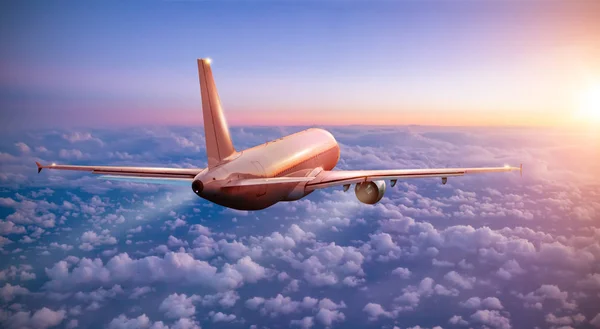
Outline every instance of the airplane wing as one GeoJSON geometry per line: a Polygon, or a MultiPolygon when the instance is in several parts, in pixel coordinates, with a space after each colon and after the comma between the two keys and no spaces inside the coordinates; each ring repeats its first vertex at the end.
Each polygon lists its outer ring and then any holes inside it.
{"type": "MultiPolygon", "coordinates": [[[[466,174],[483,173],[501,172],[518,171],[522,172],[522,165],[519,167],[513,167],[509,166],[497,167],[467,168],[451,168],[429,169],[411,169],[389,170],[369,170],[347,171],[324,171],[318,174],[314,179],[307,183],[306,190],[312,190],[324,188],[378,180],[390,180],[395,181],[399,179],[412,178],[427,178],[438,177],[445,178],[455,176],[462,176],[466,174]]],[[[392,185],[396,185],[394,181],[392,185]]]]}
{"type": "Polygon", "coordinates": [[[223,187],[234,187],[273,184],[279,184],[300,183],[307,182],[306,187],[307,190],[312,190],[336,186],[346,185],[377,180],[390,180],[395,181],[406,178],[426,178],[439,177],[444,178],[456,176],[462,176],[466,174],[499,172],[520,171],[522,174],[522,165],[518,167],[505,166],[501,167],[465,168],[418,169],[382,170],[334,171],[323,171],[313,177],[289,177],[257,178],[233,180],[224,185],[223,187]]]}
{"type": "Polygon", "coordinates": [[[43,165],[36,161],[38,173],[45,169],[60,170],[83,171],[90,172],[93,174],[101,174],[100,178],[112,180],[125,180],[145,183],[174,184],[178,185],[182,184],[189,185],[197,174],[201,172],[204,168],[170,168],[148,167],[130,167],[108,166],[92,166],[60,165],[54,164],[48,165],[43,165]]]}

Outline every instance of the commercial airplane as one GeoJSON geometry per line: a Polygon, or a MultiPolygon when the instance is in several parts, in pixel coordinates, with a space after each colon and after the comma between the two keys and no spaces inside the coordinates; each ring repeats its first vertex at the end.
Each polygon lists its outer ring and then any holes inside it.
{"type": "Polygon", "coordinates": [[[101,174],[104,179],[134,181],[146,183],[172,184],[190,186],[196,195],[222,206],[240,210],[258,210],[267,208],[281,201],[292,201],[300,199],[318,189],[341,186],[345,192],[355,183],[354,191],[358,200],[366,204],[374,204],[381,200],[386,190],[385,180],[389,180],[392,188],[398,179],[411,178],[441,178],[444,185],[448,177],[461,176],[466,174],[517,171],[522,171],[522,167],[503,166],[499,167],[470,168],[410,169],[384,170],[333,170],[340,158],[340,148],[332,134],[322,129],[311,128],[241,151],[236,151],[232,143],[211,69],[211,59],[197,59],[208,162],[208,167],[188,169],[176,168],[97,166],[57,165],[59,164],[43,165],[36,162],[39,173],[43,168],[62,170],[88,171],[94,174],[101,174]]]}

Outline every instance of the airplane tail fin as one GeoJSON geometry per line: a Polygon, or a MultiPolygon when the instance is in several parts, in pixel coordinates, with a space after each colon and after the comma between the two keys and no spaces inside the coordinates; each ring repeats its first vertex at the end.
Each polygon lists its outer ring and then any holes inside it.
{"type": "Polygon", "coordinates": [[[211,60],[207,58],[197,60],[201,94],[204,125],[205,131],[206,149],[208,160],[208,168],[213,167],[227,157],[236,152],[231,140],[229,130],[222,109],[220,100],[214,80],[210,64],[211,60]]]}

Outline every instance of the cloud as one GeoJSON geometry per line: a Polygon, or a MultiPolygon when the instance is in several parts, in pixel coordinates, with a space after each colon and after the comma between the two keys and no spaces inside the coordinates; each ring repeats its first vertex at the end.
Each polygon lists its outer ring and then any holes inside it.
{"type": "Polygon", "coordinates": [[[512,278],[517,275],[524,274],[525,270],[521,268],[520,264],[516,261],[517,260],[512,259],[507,261],[503,264],[501,268],[500,267],[496,273],[496,275],[499,277],[506,280],[510,280],[512,278]]]}
{"type": "Polygon", "coordinates": [[[594,316],[594,317],[590,322],[590,324],[596,327],[600,328],[600,313],[599,313],[594,316]]]}
{"type": "Polygon", "coordinates": [[[150,320],[146,314],[143,314],[135,318],[129,318],[123,314],[121,314],[116,318],[112,319],[108,326],[108,329],[135,329],[142,328],[147,329],[169,329],[161,321],[155,322],[150,321],[150,320]]]}
{"type": "Polygon", "coordinates": [[[474,284],[477,278],[473,278],[465,277],[461,275],[455,271],[451,271],[444,275],[445,279],[455,285],[462,288],[463,289],[472,289],[474,284]]]}
{"type": "Polygon", "coordinates": [[[187,241],[181,240],[171,235],[168,238],[167,245],[171,248],[175,248],[184,247],[188,246],[188,245],[187,241]]]}
{"type": "Polygon", "coordinates": [[[191,225],[189,229],[189,234],[200,235],[210,236],[212,234],[209,228],[199,224],[193,224],[195,225],[191,225]]]}
{"type": "Polygon", "coordinates": [[[378,319],[380,317],[394,317],[394,315],[390,312],[385,311],[381,305],[380,304],[372,303],[367,303],[363,309],[364,312],[367,313],[368,317],[370,321],[374,321],[378,319]]]}
{"type": "MultiPolygon", "coordinates": [[[[260,311],[261,315],[273,318],[283,315],[287,315],[301,312],[309,310],[317,313],[313,316],[318,322],[326,326],[330,326],[335,322],[341,322],[345,320],[345,315],[339,310],[347,307],[343,301],[336,303],[328,298],[318,299],[306,296],[300,301],[296,301],[289,297],[279,294],[272,298],[254,297],[246,301],[245,305],[248,309],[260,311]]],[[[294,322],[293,325],[303,326],[307,326],[313,323],[313,319],[302,319],[294,322]]]]}
{"type": "MultiPolygon", "coordinates": [[[[242,325],[313,327],[371,326],[375,320],[383,327],[417,325],[423,310],[439,307],[445,311],[428,314],[427,328],[436,323],[478,328],[574,326],[585,317],[593,325],[596,315],[582,305],[596,305],[600,288],[596,266],[600,259],[600,229],[594,220],[600,212],[600,180],[588,167],[594,161],[572,161],[582,147],[569,137],[538,130],[485,130],[415,127],[337,127],[331,129],[343,148],[338,169],[488,166],[526,162],[525,175],[465,175],[441,185],[439,180],[406,180],[387,190],[381,202],[372,206],[359,204],[354,195],[335,188],[317,191],[297,202],[285,202],[259,212],[230,211],[196,198],[190,191],[138,184],[105,182],[88,175],[44,172],[34,177],[33,160],[50,162],[62,152],[72,160],[121,165],[205,167],[203,131],[184,127],[140,128],[122,130],[34,131],[8,138],[0,154],[2,162],[0,207],[4,215],[0,223],[0,277],[8,316],[23,312],[30,317],[42,307],[67,312],[59,326],[141,327],[146,328],[197,328],[202,323],[215,326],[242,325]],[[21,152],[16,143],[28,144],[29,152],[21,152]],[[233,320],[212,324],[213,319],[233,320]]],[[[237,146],[280,137],[279,130],[255,127],[231,130],[237,146]]]]}
{"type": "Polygon", "coordinates": [[[237,317],[233,314],[225,314],[221,312],[217,312],[212,314],[212,321],[213,323],[222,322],[230,322],[235,320],[236,318],[237,317]]]}
{"type": "Polygon", "coordinates": [[[63,261],[58,262],[51,268],[46,268],[46,273],[50,279],[45,285],[48,289],[55,290],[71,289],[76,286],[83,285],[102,285],[112,283],[150,283],[154,282],[187,283],[199,284],[219,290],[226,290],[239,287],[246,282],[253,283],[266,277],[267,270],[247,256],[240,259],[234,264],[225,264],[220,271],[206,262],[195,259],[189,254],[180,252],[168,252],[162,258],[155,256],[149,256],[138,259],[133,259],[126,253],[122,253],[111,258],[105,265],[100,258],[92,259],[82,258],[73,270],[69,271],[67,264],[63,261]]]}
{"type": "Polygon", "coordinates": [[[9,208],[13,208],[16,210],[5,218],[6,223],[11,222],[14,224],[4,224],[9,228],[20,230],[19,228],[15,228],[11,225],[17,224],[26,225],[34,225],[46,228],[50,228],[55,227],[56,221],[56,215],[51,212],[59,207],[56,204],[42,200],[32,200],[19,195],[19,202],[10,198],[0,198],[0,205],[9,208]]]}
{"type": "Polygon", "coordinates": [[[99,288],[93,291],[86,293],[81,291],[74,294],[74,298],[80,301],[88,303],[92,302],[99,306],[101,306],[98,304],[104,302],[108,299],[113,299],[121,294],[125,293],[120,285],[114,285],[111,289],[107,290],[103,288],[99,288]]]}
{"type": "Polygon", "coordinates": [[[489,297],[482,299],[478,297],[472,297],[468,299],[460,305],[467,308],[478,309],[480,308],[492,310],[501,310],[504,308],[502,304],[498,298],[494,297],[489,297]]]}
{"type": "Polygon", "coordinates": [[[324,308],[321,308],[317,313],[315,316],[315,319],[322,324],[327,327],[331,327],[334,322],[343,322],[345,319],[345,314],[337,310],[332,310],[324,308]]]}
{"type": "Polygon", "coordinates": [[[1,288],[0,289],[0,297],[2,298],[3,302],[10,302],[17,297],[26,295],[30,293],[28,289],[25,288],[18,285],[14,286],[9,283],[7,283],[1,288]]]}
{"type": "Polygon", "coordinates": [[[600,290],[600,273],[595,273],[591,274],[587,274],[585,278],[578,282],[578,285],[584,288],[600,290]]]}
{"type": "Polygon", "coordinates": [[[298,320],[293,320],[289,323],[292,327],[296,327],[296,326],[302,329],[309,329],[313,327],[314,325],[314,317],[308,316],[298,320]]]}
{"type": "Polygon", "coordinates": [[[555,326],[563,326],[578,325],[585,321],[586,317],[582,314],[580,313],[572,316],[568,316],[558,317],[551,313],[546,315],[545,320],[548,324],[555,326]]]}
{"type": "Polygon", "coordinates": [[[91,133],[87,132],[71,132],[73,133],[64,134],[63,133],[62,138],[72,143],[83,142],[88,141],[92,141],[96,143],[101,146],[105,145],[104,144],[100,139],[93,137],[91,133]]]}
{"type": "MultiPolygon", "coordinates": [[[[9,280],[14,280],[18,279],[22,281],[27,281],[35,279],[36,277],[35,273],[29,272],[34,269],[32,266],[25,264],[21,264],[17,267],[12,265],[5,269],[0,271],[0,281],[9,280]]],[[[15,287],[6,290],[9,291],[15,287]]]]}
{"type": "Polygon", "coordinates": [[[104,230],[99,234],[93,231],[87,231],[83,233],[80,239],[82,243],[78,248],[87,251],[93,250],[95,246],[96,247],[102,245],[113,245],[117,243],[117,239],[110,235],[110,230],[104,230]]]}
{"type": "Polygon", "coordinates": [[[309,251],[310,255],[307,259],[301,261],[291,258],[286,258],[291,264],[295,268],[303,271],[305,279],[311,284],[317,286],[321,286],[334,285],[340,282],[340,280],[347,276],[363,276],[362,264],[364,260],[364,256],[354,247],[346,247],[338,246],[334,243],[323,245],[309,251]]]}
{"type": "Polygon", "coordinates": [[[76,160],[86,159],[90,158],[90,155],[82,152],[81,150],[75,149],[61,149],[58,154],[60,158],[71,160],[75,159],[76,160]]]}
{"type": "Polygon", "coordinates": [[[467,326],[468,324],[468,322],[463,319],[462,316],[457,315],[453,315],[448,321],[448,323],[455,325],[463,326],[467,326]]]}
{"type": "Polygon", "coordinates": [[[59,244],[55,242],[52,242],[50,245],[51,248],[55,248],[60,249],[64,251],[68,251],[74,248],[73,247],[73,246],[65,244],[59,244]]]}
{"type": "Polygon", "coordinates": [[[396,311],[414,310],[420,303],[421,299],[435,295],[448,296],[454,296],[458,295],[458,291],[455,289],[449,289],[440,284],[436,284],[432,278],[427,277],[422,279],[417,286],[410,285],[402,290],[403,294],[395,298],[394,302],[399,303],[395,308],[396,311]]]}
{"type": "Polygon", "coordinates": [[[135,287],[129,297],[131,299],[138,299],[142,296],[150,293],[154,291],[154,289],[148,286],[145,286],[141,287],[135,287]]]}
{"type": "Polygon", "coordinates": [[[66,318],[66,313],[64,310],[54,311],[48,308],[44,307],[34,312],[32,316],[30,312],[20,311],[10,315],[6,318],[1,320],[4,326],[8,329],[26,328],[39,329],[44,329],[56,326],[62,322],[66,318]]]}
{"type": "Polygon", "coordinates": [[[200,298],[202,305],[206,307],[212,307],[219,306],[225,308],[230,308],[234,306],[240,298],[239,294],[235,290],[230,290],[225,292],[221,292],[214,294],[209,295],[205,295],[200,298]]]}
{"type": "Polygon", "coordinates": [[[195,295],[188,297],[184,294],[175,294],[170,295],[162,301],[159,307],[159,311],[164,312],[167,318],[177,319],[182,318],[187,318],[192,316],[196,313],[196,309],[193,303],[199,300],[201,298],[199,296],[195,295]]]}
{"type": "Polygon", "coordinates": [[[2,246],[13,243],[13,241],[7,238],[0,236],[0,247],[4,247],[2,246]]]}
{"type": "Polygon", "coordinates": [[[471,320],[476,323],[482,324],[488,326],[492,328],[503,329],[511,329],[510,319],[500,314],[499,311],[493,310],[492,311],[488,310],[478,310],[470,316],[471,320]]]}
{"type": "Polygon", "coordinates": [[[19,149],[21,153],[29,153],[31,150],[31,148],[26,144],[22,142],[19,142],[14,145],[19,149]]]}
{"type": "MultiPolygon", "coordinates": [[[[181,318],[175,322],[171,328],[172,329],[201,329],[197,321],[192,320],[187,318],[181,318]]],[[[156,323],[153,325],[156,326],[156,323]]],[[[152,328],[150,329],[155,329],[153,328],[152,328]]]]}
{"type": "Polygon", "coordinates": [[[568,300],[568,291],[562,291],[558,286],[545,284],[546,285],[541,285],[538,289],[525,295],[521,294],[518,294],[518,297],[524,300],[526,307],[535,308],[541,308],[542,303],[547,300],[554,300],[560,302],[563,308],[573,310],[577,308],[576,302],[568,300]]]}
{"type": "Polygon", "coordinates": [[[280,294],[279,293],[276,297],[268,299],[259,298],[255,298],[251,299],[246,302],[246,306],[252,309],[255,309],[261,306],[260,310],[261,314],[270,316],[275,317],[281,314],[288,314],[298,312],[300,311],[303,305],[302,303],[297,301],[293,301],[290,297],[285,297],[280,294]]]}

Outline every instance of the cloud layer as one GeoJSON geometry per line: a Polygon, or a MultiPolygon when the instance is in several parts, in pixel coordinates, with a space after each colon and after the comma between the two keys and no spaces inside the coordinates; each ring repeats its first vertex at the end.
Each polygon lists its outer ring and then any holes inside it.
{"type": "MultiPolygon", "coordinates": [[[[187,128],[141,128],[124,131],[106,130],[42,131],[6,136],[0,144],[0,264],[0,324],[7,328],[73,328],[77,327],[144,328],[254,327],[339,328],[369,327],[378,328],[587,328],[600,327],[600,310],[589,306],[600,304],[600,198],[599,154],[581,143],[585,136],[540,130],[488,129],[338,127],[330,129],[342,147],[339,169],[365,169],[486,166],[525,163],[525,175],[505,174],[451,178],[445,186],[436,180],[406,180],[389,189],[381,202],[373,206],[360,204],[352,193],[334,189],[320,190],[299,201],[279,204],[262,212],[231,211],[194,197],[190,189],[104,181],[90,175],[44,171],[37,176],[33,162],[200,167],[206,166],[202,130],[187,128]]],[[[235,128],[231,133],[238,150],[299,130],[294,128],[235,128]]]]}

